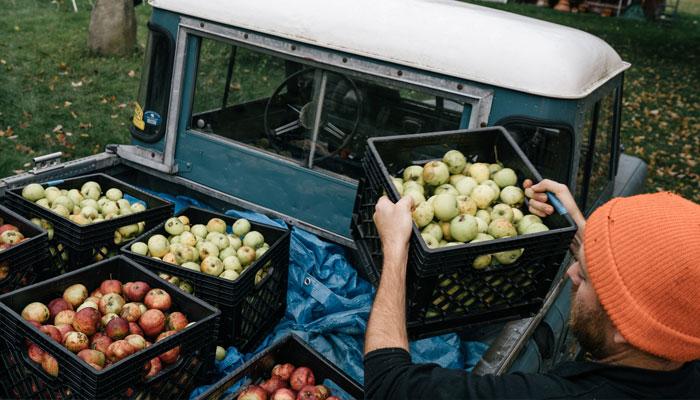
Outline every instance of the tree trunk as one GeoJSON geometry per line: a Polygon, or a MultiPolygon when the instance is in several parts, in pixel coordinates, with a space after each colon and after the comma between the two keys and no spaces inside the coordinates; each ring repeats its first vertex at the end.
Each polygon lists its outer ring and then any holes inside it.
{"type": "Polygon", "coordinates": [[[136,33],[137,29],[135,12],[134,11],[133,0],[97,0],[91,14],[88,37],[88,46],[90,50],[98,54],[105,55],[128,55],[134,50],[136,43],[136,33]]]}

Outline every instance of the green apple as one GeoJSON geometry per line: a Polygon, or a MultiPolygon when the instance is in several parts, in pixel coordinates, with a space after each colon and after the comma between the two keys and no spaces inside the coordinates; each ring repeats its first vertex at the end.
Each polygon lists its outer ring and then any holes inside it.
{"type": "Polygon", "coordinates": [[[167,239],[165,236],[158,234],[151,236],[148,240],[148,248],[151,256],[156,257],[163,257],[169,250],[169,244],[167,239]]]}
{"type": "Polygon", "coordinates": [[[511,264],[518,260],[518,259],[523,253],[524,249],[520,248],[522,249],[517,249],[506,251],[495,253],[493,255],[500,264],[506,265],[511,264]]]}
{"type": "Polygon", "coordinates": [[[466,177],[456,182],[455,187],[461,195],[470,195],[475,187],[479,185],[474,178],[470,177],[466,177]]]}
{"type": "Polygon", "coordinates": [[[529,225],[533,223],[542,223],[542,220],[537,215],[531,214],[527,214],[518,222],[517,227],[517,231],[522,234],[529,225]]]}
{"type": "Polygon", "coordinates": [[[421,236],[426,244],[428,248],[438,248],[439,246],[439,241],[431,235],[429,234],[423,234],[422,232],[421,236]]]}
{"type": "Polygon", "coordinates": [[[424,185],[423,174],[423,167],[414,165],[408,167],[404,169],[403,174],[403,182],[411,181],[415,181],[421,185],[424,185]]]}
{"type": "Polygon", "coordinates": [[[517,232],[510,221],[503,219],[497,219],[492,221],[489,225],[487,233],[496,238],[501,238],[515,236],[517,235],[517,232]]]}
{"type": "Polygon", "coordinates": [[[207,236],[208,232],[206,226],[202,224],[197,224],[193,226],[192,226],[190,230],[190,232],[199,238],[204,238],[207,236]]]}
{"type": "Polygon", "coordinates": [[[469,166],[469,175],[476,180],[479,185],[484,181],[489,179],[490,175],[489,164],[483,163],[474,163],[469,166]]]}
{"type": "Polygon", "coordinates": [[[489,168],[490,176],[494,176],[492,175],[497,172],[503,168],[503,165],[500,163],[491,163],[490,165],[489,163],[489,168]]]}
{"type": "Polygon", "coordinates": [[[444,154],[442,161],[447,165],[450,173],[453,174],[459,174],[463,171],[466,164],[466,158],[463,153],[457,150],[450,150],[444,154]]]}
{"type": "Polygon", "coordinates": [[[181,220],[175,217],[171,217],[164,223],[164,228],[169,234],[174,235],[178,235],[182,234],[185,230],[184,225],[181,220]]]}
{"type": "Polygon", "coordinates": [[[219,249],[217,245],[211,242],[204,241],[199,244],[198,252],[199,250],[199,256],[201,260],[203,260],[208,257],[218,257],[219,253],[219,249]]]}
{"type": "Polygon", "coordinates": [[[500,200],[505,204],[512,206],[518,205],[522,203],[524,199],[524,195],[523,190],[515,186],[508,186],[503,188],[500,194],[500,200]]]}
{"type": "Polygon", "coordinates": [[[415,207],[412,213],[413,220],[419,228],[421,228],[431,223],[434,217],[434,213],[433,206],[427,202],[423,202],[415,207]]]}
{"type": "Polygon", "coordinates": [[[462,242],[467,242],[475,238],[478,233],[478,225],[475,217],[463,214],[452,219],[450,223],[450,230],[451,236],[454,240],[462,242]]]}
{"type": "Polygon", "coordinates": [[[424,234],[428,234],[434,237],[438,241],[443,239],[443,234],[442,229],[438,223],[432,222],[423,228],[423,229],[421,233],[424,234]]]}
{"type": "Polygon", "coordinates": [[[521,210],[518,208],[513,207],[512,209],[513,215],[513,223],[516,224],[523,218],[523,214],[521,210]]]}
{"type": "Polygon", "coordinates": [[[249,231],[243,238],[242,242],[243,246],[247,246],[256,249],[260,247],[264,244],[264,236],[260,232],[256,231],[249,231]]]}
{"type": "Polygon", "coordinates": [[[459,211],[457,201],[455,196],[450,194],[443,194],[437,195],[433,202],[434,215],[441,221],[451,221],[454,217],[458,215],[459,211]]]}
{"type": "Polygon", "coordinates": [[[425,195],[425,190],[424,186],[419,183],[415,181],[407,181],[403,183],[403,188],[401,192],[402,193],[404,193],[411,190],[415,190],[420,192],[421,194],[425,195]]]}
{"type": "Polygon", "coordinates": [[[541,223],[535,222],[526,226],[523,230],[521,234],[529,234],[548,231],[550,229],[545,225],[541,223]]]}
{"type": "Polygon", "coordinates": [[[23,188],[21,193],[24,198],[32,202],[35,202],[40,199],[45,197],[45,190],[42,185],[35,183],[31,183],[23,188]]]}
{"type": "Polygon", "coordinates": [[[488,207],[494,199],[495,196],[493,190],[490,186],[480,184],[474,188],[469,196],[476,204],[479,209],[484,209],[488,207]]]}
{"type": "Polygon", "coordinates": [[[425,198],[423,194],[417,190],[409,190],[407,191],[405,190],[402,197],[411,197],[413,201],[413,207],[416,207],[422,203],[425,202],[425,198]]]}
{"type": "Polygon", "coordinates": [[[497,184],[493,181],[489,179],[488,179],[481,183],[483,185],[487,185],[493,190],[494,194],[493,200],[491,201],[496,201],[499,197],[500,193],[500,189],[497,184]]]}
{"type": "Polygon", "coordinates": [[[450,184],[456,187],[457,182],[458,182],[463,179],[467,178],[466,176],[460,173],[458,173],[450,176],[449,181],[450,184]]]}
{"type": "Polygon", "coordinates": [[[491,220],[504,219],[510,222],[514,221],[513,220],[513,213],[512,209],[509,205],[505,204],[498,204],[493,207],[491,214],[491,220]]]}
{"type": "Polygon", "coordinates": [[[224,266],[222,261],[218,257],[212,256],[208,256],[210,257],[205,257],[202,261],[200,265],[200,270],[204,273],[209,275],[218,276],[224,271],[224,266]]]}
{"type": "Polygon", "coordinates": [[[499,187],[504,188],[508,186],[512,186],[516,185],[517,181],[517,176],[515,172],[510,168],[504,168],[493,174],[492,179],[499,187]]]}
{"type": "Polygon", "coordinates": [[[109,188],[105,194],[105,195],[109,200],[116,201],[122,199],[123,195],[123,194],[120,189],[114,188],[109,188]]]}
{"type": "Polygon", "coordinates": [[[444,184],[449,180],[450,173],[447,164],[441,161],[431,161],[426,164],[423,168],[423,179],[427,185],[438,186],[444,184]]]}
{"type": "Polygon", "coordinates": [[[434,192],[434,195],[438,195],[444,193],[452,194],[454,196],[459,196],[460,194],[454,186],[450,184],[446,183],[435,188],[434,192]]]}
{"type": "Polygon", "coordinates": [[[246,219],[242,218],[235,221],[232,226],[232,231],[236,236],[241,237],[245,236],[250,230],[251,229],[251,225],[249,221],[246,219]]]}
{"type": "Polygon", "coordinates": [[[391,179],[400,197],[402,195],[403,191],[403,183],[404,183],[402,178],[395,177],[391,179]]]}
{"type": "Polygon", "coordinates": [[[459,214],[465,214],[474,216],[477,211],[477,207],[475,202],[468,196],[464,195],[460,195],[456,197],[456,199],[458,204],[459,214]]]}

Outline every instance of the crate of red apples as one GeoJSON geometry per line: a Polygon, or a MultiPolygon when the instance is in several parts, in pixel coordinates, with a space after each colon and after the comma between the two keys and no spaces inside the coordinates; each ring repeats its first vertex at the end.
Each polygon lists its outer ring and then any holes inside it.
{"type": "Polygon", "coordinates": [[[220,380],[199,396],[197,400],[209,399],[268,400],[343,400],[364,398],[364,393],[360,385],[294,334],[290,334],[268,347],[235,371],[220,380]]]}
{"type": "MultiPolygon", "coordinates": [[[[220,312],[208,304],[172,287],[152,273],[132,261],[119,256],[16,291],[0,297],[0,323],[6,347],[21,356],[8,360],[14,352],[2,354],[4,364],[17,361],[38,378],[40,385],[56,388],[58,394],[51,397],[108,398],[136,395],[161,381],[170,380],[190,364],[196,354],[211,366],[220,312]]],[[[18,384],[22,377],[11,377],[11,384],[18,384]]],[[[33,393],[17,393],[19,397],[29,396],[33,393]]]]}

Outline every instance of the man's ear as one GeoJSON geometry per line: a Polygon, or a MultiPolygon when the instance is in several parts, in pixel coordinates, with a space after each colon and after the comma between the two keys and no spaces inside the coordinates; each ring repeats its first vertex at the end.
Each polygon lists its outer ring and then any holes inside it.
{"type": "Polygon", "coordinates": [[[627,344],[628,342],[616,328],[613,328],[613,340],[615,344],[627,344]]]}

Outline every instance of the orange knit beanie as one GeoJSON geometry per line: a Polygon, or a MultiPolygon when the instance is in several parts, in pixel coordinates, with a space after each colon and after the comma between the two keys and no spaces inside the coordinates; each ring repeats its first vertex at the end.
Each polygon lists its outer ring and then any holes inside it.
{"type": "Polygon", "coordinates": [[[630,344],[649,353],[674,361],[688,361],[700,359],[700,205],[670,193],[656,193],[614,199],[597,209],[587,221],[584,236],[585,261],[591,282],[601,303],[617,329],[630,344]]]}

